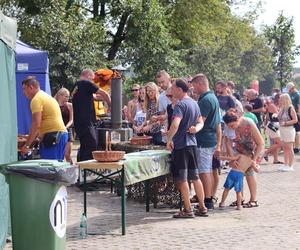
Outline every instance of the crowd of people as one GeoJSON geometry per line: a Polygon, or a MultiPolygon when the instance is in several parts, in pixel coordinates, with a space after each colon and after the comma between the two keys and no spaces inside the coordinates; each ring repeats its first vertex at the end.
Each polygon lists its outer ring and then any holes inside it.
{"type": "MultiPolygon", "coordinates": [[[[219,81],[214,84],[215,91],[211,90],[208,78],[203,74],[198,74],[193,77],[172,79],[166,71],[162,70],[157,73],[156,82],[149,82],[144,85],[134,84],[131,89],[132,98],[128,103],[125,115],[137,136],[148,135],[152,136],[154,145],[163,145],[172,152],[171,170],[175,182],[183,197],[184,209],[174,215],[174,218],[191,218],[195,216],[207,216],[209,210],[213,209],[218,200],[216,195],[219,184],[219,170],[226,160],[231,168],[224,185],[224,190],[219,207],[224,208],[227,195],[230,189],[234,188],[236,192],[236,201],[230,204],[238,209],[258,207],[255,172],[259,172],[259,164],[263,161],[269,161],[269,156],[273,154],[273,164],[279,164],[279,171],[293,171],[294,153],[298,153],[299,139],[297,133],[300,129],[298,118],[300,111],[300,101],[299,94],[293,83],[287,83],[288,93],[282,94],[279,89],[274,89],[274,93],[271,98],[262,99],[254,88],[244,90],[242,98],[236,90],[234,82],[219,81]],[[251,194],[247,203],[243,194],[243,180],[245,176],[251,194]],[[270,147],[265,150],[264,135],[269,137],[270,147]],[[196,194],[191,198],[191,187],[192,183],[196,194]],[[283,149],[283,163],[279,157],[279,151],[283,149]],[[192,210],[192,202],[197,204],[192,210]]],[[[94,126],[96,119],[94,107],[94,99],[105,101],[110,106],[110,94],[93,84],[94,73],[91,69],[81,71],[80,79],[75,83],[71,93],[65,88],[59,89],[54,99],[40,89],[38,80],[34,77],[28,77],[22,82],[24,94],[31,100],[32,126],[26,143],[21,150],[23,154],[27,153],[35,137],[39,135],[41,139],[41,145],[40,150],[41,158],[63,160],[73,163],[70,155],[73,138],[72,126],[74,126],[80,142],[79,161],[92,159],[92,151],[97,150],[97,140],[94,126]],[[72,103],[68,101],[71,95],[72,103]]]]}
{"type": "Polygon", "coordinates": [[[135,85],[132,89],[136,99],[136,106],[130,110],[142,110],[131,114],[133,126],[136,135],[151,135],[162,140],[153,140],[157,144],[164,145],[172,151],[172,172],[184,201],[184,210],[175,215],[176,218],[189,218],[195,215],[205,216],[208,209],[213,209],[217,200],[216,193],[219,186],[219,174],[221,166],[227,161],[232,169],[229,174],[224,185],[224,192],[219,207],[223,209],[229,189],[234,187],[238,198],[230,204],[238,209],[258,207],[257,194],[257,185],[254,172],[259,172],[259,164],[263,161],[269,161],[269,156],[273,154],[273,164],[278,164],[278,171],[293,171],[294,153],[298,153],[299,139],[297,133],[300,129],[298,122],[298,117],[300,101],[299,94],[293,83],[288,83],[286,87],[288,93],[281,93],[279,89],[274,89],[272,97],[262,98],[255,89],[245,89],[242,96],[236,91],[234,82],[219,81],[215,83],[215,91],[210,91],[210,85],[206,76],[202,74],[187,78],[171,79],[167,71],[160,71],[156,77],[156,85],[152,82],[143,86],[135,85]],[[249,201],[245,202],[243,195],[243,179],[245,175],[250,193],[249,201]],[[191,182],[194,186],[195,194],[190,200],[191,182]],[[193,214],[191,203],[200,202],[193,214]],[[138,88],[146,92],[145,97],[138,94],[138,88]],[[279,153],[283,149],[283,159],[279,159],[279,153]],[[269,141],[270,146],[265,149],[265,141],[269,141]],[[193,116],[199,112],[201,119],[193,116]],[[197,102],[199,110],[194,109],[197,102]],[[152,127],[157,128],[153,134],[152,127]],[[152,105],[149,104],[149,100],[153,100],[152,105]],[[138,112],[142,112],[142,120],[138,112]],[[148,105],[141,106],[145,101],[148,105]],[[190,103],[186,100],[194,100],[190,103]],[[201,184],[197,184],[199,179],[201,184]]]}

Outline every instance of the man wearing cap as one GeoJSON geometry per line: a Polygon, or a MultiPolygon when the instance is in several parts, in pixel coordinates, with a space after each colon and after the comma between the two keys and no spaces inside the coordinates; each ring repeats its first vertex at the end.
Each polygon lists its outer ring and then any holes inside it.
{"type": "Polygon", "coordinates": [[[292,101],[292,103],[297,113],[299,113],[300,109],[300,96],[293,82],[289,82],[286,86],[286,90],[287,89],[289,94],[292,101]]]}
{"type": "MultiPolygon", "coordinates": [[[[296,89],[294,84],[293,82],[289,82],[286,86],[286,90],[287,89],[291,99],[293,105],[298,116],[299,118],[300,108],[300,96],[297,89],[296,89]]],[[[296,131],[295,142],[294,148],[294,152],[297,153],[299,152],[299,148],[298,148],[300,140],[299,135],[299,131],[296,131]]]]}

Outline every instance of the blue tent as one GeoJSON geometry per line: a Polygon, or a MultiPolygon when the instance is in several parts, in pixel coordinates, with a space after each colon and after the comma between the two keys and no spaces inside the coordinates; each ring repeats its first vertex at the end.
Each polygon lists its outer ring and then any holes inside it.
{"type": "Polygon", "coordinates": [[[51,92],[49,80],[49,67],[48,52],[39,50],[33,48],[26,44],[18,40],[16,44],[16,68],[17,102],[18,134],[28,134],[31,126],[31,120],[30,101],[24,95],[22,89],[22,81],[28,76],[36,76],[40,83],[41,89],[47,93],[51,95],[51,92]]]}

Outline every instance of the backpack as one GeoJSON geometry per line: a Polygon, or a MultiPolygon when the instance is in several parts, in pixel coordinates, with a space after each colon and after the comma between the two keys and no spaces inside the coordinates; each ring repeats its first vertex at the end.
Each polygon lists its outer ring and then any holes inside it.
{"type": "MultiPolygon", "coordinates": [[[[297,123],[293,124],[294,127],[297,133],[298,132],[300,131],[300,117],[297,113],[296,116],[297,114],[297,119],[298,119],[297,123]]],[[[288,110],[288,114],[290,118],[291,119],[292,119],[291,112],[291,108],[290,106],[288,110]]]]}

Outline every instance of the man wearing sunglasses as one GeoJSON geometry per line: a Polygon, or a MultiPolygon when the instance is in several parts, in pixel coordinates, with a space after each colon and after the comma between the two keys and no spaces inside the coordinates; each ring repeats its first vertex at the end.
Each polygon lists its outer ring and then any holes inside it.
{"type": "Polygon", "coordinates": [[[140,85],[138,84],[134,84],[131,89],[131,93],[133,98],[129,101],[127,106],[128,108],[128,121],[132,124],[134,124],[134,118],[137,110],[138,102],[139,93],[140,85]]]}

